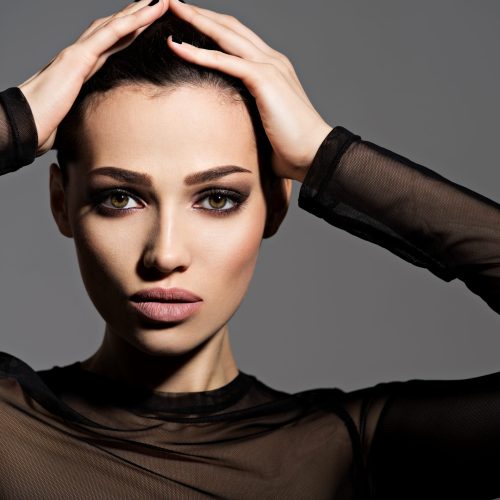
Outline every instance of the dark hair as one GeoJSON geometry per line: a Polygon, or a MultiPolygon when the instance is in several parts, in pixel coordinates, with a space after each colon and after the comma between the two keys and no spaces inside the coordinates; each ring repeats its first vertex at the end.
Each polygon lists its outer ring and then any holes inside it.
{"type": "Polygon", "coordinates": [[[228,99],[235,99],[244,103],[252,120],[257,146],[261,184],[265,194],[269,193],[271,187],[280,178],[271,170],[271,157],[272,147],[263,127],[255,99],[241,80],[221,71],[188,62],[175,54],[167,47],[167,38],[172,34],[191,44],[201,48],[221,50],[216,42],[168,10],[165,14],[152,23],[128,46],[111,55],[97,72],[84,83],[72,107],[59,126],[53,148],[57,151],[57,161],[61,169],[64,186],[68,184],[68,163],[78,157],[78,131],[84,117],[85,110],[92,106],[100,95],[111,89],[124,85],[134,85],[146,87],[158,87],[159,93],[184,85],[199,87],[211,87],[227,94],[228,99]]]}

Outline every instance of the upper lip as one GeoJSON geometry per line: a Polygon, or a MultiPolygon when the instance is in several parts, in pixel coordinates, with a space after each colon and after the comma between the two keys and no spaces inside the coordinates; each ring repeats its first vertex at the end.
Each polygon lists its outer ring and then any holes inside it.
{"type": "Polygon", "coordinates": [[[137,302],[155,301],[158,302],[194,302],[202,300],[199,296],[188,290],[176,287],[168,288],[157,287],[142,290],[131,296],[131,300],[137,302]]]}

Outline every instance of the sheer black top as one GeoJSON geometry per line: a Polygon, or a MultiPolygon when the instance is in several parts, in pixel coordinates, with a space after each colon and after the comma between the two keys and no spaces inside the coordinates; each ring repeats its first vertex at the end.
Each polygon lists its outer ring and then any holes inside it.
{"type": "MultiPolygon", "coordinates": [[[[218,389],[200,392],[168,393],[127,385],[83,369],[79,362],[38,371],[4,351],[0,355],[0,497],[7,499],[41,498],[46,499],[203,499],[208,498],[241,499],[488,499],[500,497],[500,372],[462,380],[416,380],[388,382],[349,392],[336,387],[313,389],[292,394],[272,389],[253,375],[240,371],[232,381],[218,389]]],[[[299,207],[352,234],[383,247],[412,264],[423,267],[444,281],[459,279],[492,309],[500,314],[500,205],[402,156],[364,140],[339,125],[325,137],[302,184],[298,201],[299,207]]],[[[37,131],[29,105],[17,86],[0,92],[0,174],[10,173],[36,160],[37,131]]]]}

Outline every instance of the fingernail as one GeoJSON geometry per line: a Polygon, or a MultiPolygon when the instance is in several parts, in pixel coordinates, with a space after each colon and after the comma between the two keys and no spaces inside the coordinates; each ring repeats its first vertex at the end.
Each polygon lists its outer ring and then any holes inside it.
{"type": "Polygon", "coordinates": [[[152,6],[158,3],[160,1],[158,0],[152,0],[148,5],[148,6],[152,6]]]}
{"type": "Polygon", "coordinates": [[[179,2],[186,3],[185,0],[178,0],[181,1],[179,2]]]}
{"type": "Polygon", "coordinates": [[[179,44],[182,44],[182,39],[180,37],[173,35],[172,36],[172,41],[179,44]]]}

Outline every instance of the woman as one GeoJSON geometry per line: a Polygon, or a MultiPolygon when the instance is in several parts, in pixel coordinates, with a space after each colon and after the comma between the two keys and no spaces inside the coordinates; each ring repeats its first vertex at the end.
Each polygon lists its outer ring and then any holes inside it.
{"type": "Polygon", "coordinates": [[[51,208],[61,234],[74,239],[83,280],[92,302],[106,321],[105,339],[96,353],[85,361],[36,372],[20,359],[2,352],[0,385],[3,451],[0,486],[1,498],[281,498],[285,499],[410,498],[494,498],[500,494],[499,460],[500,373],[464,380],[390,382],[347,393],[339,389],[314,389],[295,394],[278,391],[238,369],[230,348],[227,323],[242,301],[252,275],[262,238],[274,235],[286,214],[293,180],[301,182],[299,206],[329,223],[382,246],[411,263],[426,268],[445,281],[459,278],[494,310],[500,313],[500,205],[392,152],[368,142],[340,126],[330,127],[308,101],[290,62],[235,19],[175,0],[139,1],[106,18],[96,20],[77,40],[26,82],[0,93],[1,173],[15,171],[51,149],[57,149],[59,165],[50,165],[51,208]]]}

